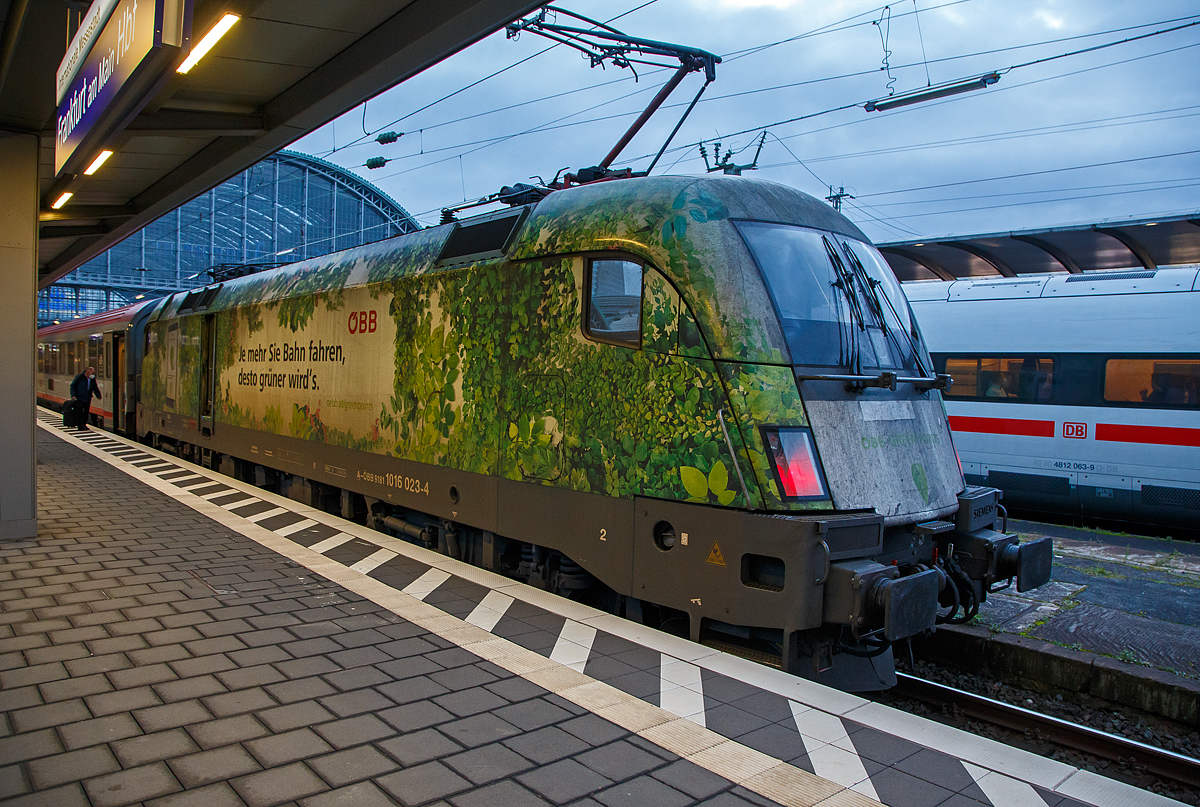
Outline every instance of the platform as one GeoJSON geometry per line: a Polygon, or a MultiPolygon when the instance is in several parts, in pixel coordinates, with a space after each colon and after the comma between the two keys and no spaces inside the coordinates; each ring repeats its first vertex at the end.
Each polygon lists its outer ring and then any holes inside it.
{"type": "Polygon", "coordinates": [[[249,805],[534,805],[888,805],[892,807],[1047,807],[1164,805],[1177,803],[1070,766],[931,722],[631,623],[424,550],[102,432],[64,432],[53,412],[39,412],[39,538],[0,547],[0,798],[10,805],[249,805]]]}

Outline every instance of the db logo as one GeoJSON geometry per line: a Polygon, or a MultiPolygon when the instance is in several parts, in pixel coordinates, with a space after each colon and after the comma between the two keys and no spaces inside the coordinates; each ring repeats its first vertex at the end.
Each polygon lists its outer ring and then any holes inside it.
{"type": "Polygon", "coordinates": [[[1087,439],[1087,423],[1063,422],[1063,438],[1087,439]]]}
{"type": "Polygon", "coordinates": [[[377,313],[374,309],[370,311],[363,311],[353,312],[349,313],[348,328],[350,334],[365,333],[375,333],[377,324],[377,313]]]}

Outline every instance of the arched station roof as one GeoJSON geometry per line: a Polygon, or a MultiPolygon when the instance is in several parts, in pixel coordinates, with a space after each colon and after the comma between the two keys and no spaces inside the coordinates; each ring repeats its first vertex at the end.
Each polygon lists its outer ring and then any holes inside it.
{"type": "Polygon", "coordinates": [[[960,237],[881,243],[879,248],[901,281],[1023,275],[1061,272],[1074,273],[1108,270],[1153,270],[1159,267],[1200,263],[1200,212],[1191,215],[960,237]]]}

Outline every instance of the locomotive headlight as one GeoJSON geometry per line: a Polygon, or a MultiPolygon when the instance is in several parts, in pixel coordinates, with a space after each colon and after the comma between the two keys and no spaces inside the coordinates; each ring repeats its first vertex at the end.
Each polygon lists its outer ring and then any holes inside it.
{"type": "Polygon", "coordinates": [[[781,495],[786,499],[828,499],[829,495],[817,454],[811,430],[807,428],[784,428],[762,427],[763,441],[768,451],[781,495]]]}

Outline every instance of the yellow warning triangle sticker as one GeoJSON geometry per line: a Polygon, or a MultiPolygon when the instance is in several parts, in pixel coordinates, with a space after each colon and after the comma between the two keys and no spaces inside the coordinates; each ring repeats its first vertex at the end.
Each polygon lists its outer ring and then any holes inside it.
{"type": "Polygon", "coordinates": [[[707,562],[715,565],[726,566],[726,562],[717,542],[714,542],[713,548],[707,558],[707,562]]]}

